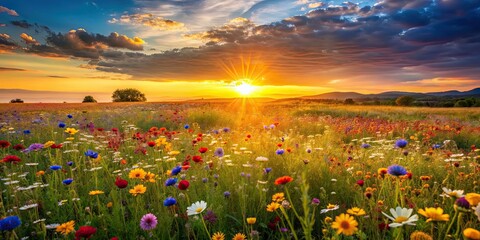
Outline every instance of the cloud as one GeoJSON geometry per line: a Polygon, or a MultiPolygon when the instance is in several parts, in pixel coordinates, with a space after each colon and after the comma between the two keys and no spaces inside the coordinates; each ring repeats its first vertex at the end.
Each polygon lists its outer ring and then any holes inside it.
{"type": "Polygon", "coordinates": [[[270,24],[256,25],[246,19],[239,19],[209,30],[184,35],[187,37],[204,40],[206,44],[197,48],[182,48],[149,55],[143,54],[129,55],[125,53],[117,53],[96,62],[97,70],[131,75],[133,79],[160,81],[183,80],[232,80],[223,65],[236,65],[239,71],[240,56],[252,56],[251,66],[265,66],[263,84],[281,85],[294,83],[298,85],[321,85],[336,79],[342,79],[343,84],[359,84],[366,81],[382,81],[386,84],[404,81],[452,77],[470,79],[479,82],[480,69],[476,65],[480,60],[480,2],[466,0],[447,5],[418,0],[410,1],[402,1],[388,0],[369,7],[360,7],[356,4],[348,3],[338,6],[326,6],[270,24]]]}
{"type": "Polygon", "coordinates": [[[11,21],[10,23],[15,26],[27,29],[33,26],[33,25],[24,20],[20,20],[22,21],[11,21]]]}
{"type": "Polygon", "coordinates": [[[25,33],[21,33],[23,34],[20,34],[20,38],[25,41],[25,42],[28,46],[30,44],[35,45],[39,45],[39,42],[36,40],[31,36],[25,33]]]}
{"type": "Polygon", "coordinates": [[[107,54],[112,48],[121,49],[126,49],[134,51],[139,51],[143,50],[144,40],[138,37],[131,38],[127,36],[114,32],[107,36],[99,34],[93,34],[89,33],[84,29],[80,29],[76,30],[72,30],[65,34],[59,33],[50,33],[46,40],[46,44],[38,45],[26,49],[27,52],[49,57],[75,57],[89,59],[99,59],[103,54],[107,54]]]}
{"type": "Polygon", "coordinates": [[[64,76],[50,75],[46,77],[53,78],[70,78],[65,76],[64,76]]]}
{"type": "Polygon", "coordinates": [[[0,34],[0,54],[3,53],[10,52],[16,49],[18,46],[17,44],[10,40],[10,36],[7,34],[0,34]]]}
{"type": "Polygon", "coordinates": [[[6,12],[8,15],[15,16],[19,16],[17,12],[14,10],[1,6],[0,7],[0,13],[6,12]]]}
{"type": "Polygon", "coordinates": [[[129,14],[122,15],[119,19],[113,18],[107,22],[111,23],[128,24],[137,25],[141,25],[151,27],[155,29],[164,30],[184,30],[184,23],[179,22],[171,20],[158,16],[149,13],[145,13],[141,14],[139,13],[137,14],[133,14],[129,15],[129,14]]]}
{"type": "Polygon", "coordinates": [[[413,81],[402,82],[403,84],[412,86],[433,87],[441,87],[456,88],[460,87],[464,88],[468,86],[474,87],[478,87],[478,85],[479,81],[474,79],[466,78],[447,78],[437,77],[439,78],[424,79],[413,81]]]}
{"type": "Polygon", "coordinates": [[[25,69],[15,68],[1,67],[0,66],[0,71],[26,71],[25,69]]]}

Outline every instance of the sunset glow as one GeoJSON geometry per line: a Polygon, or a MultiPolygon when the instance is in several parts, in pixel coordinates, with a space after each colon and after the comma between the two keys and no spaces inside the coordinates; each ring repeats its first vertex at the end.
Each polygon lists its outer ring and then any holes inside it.
{"type": "Polygon", "coordinates": [[[480,61],[480,32],[475,24],[480,21],[480,2],[463,0],[445,1],[403,1],[399,3],[372,0],[347,2],[338,0],[330,1],[297,0],[213,1],[142,1],[132,0],[119,2],[114,0],[77,2],[65,1],[46,4],[40,1],[19,0],[0,3],[0,103],[13,96],[38,101],[52,102],[79,101],[82,95],[92,94],[102,101],[110,101],[110,95],[115,89],[130,87],[145,91],[148,101],[233,97],[258,97],[273,98],[296,97],[332,92],[356,92],[364,94],[390,91],[433,92],[452,90],[465,91],[480,86],[480,69],[474,64],[480,61]]]}

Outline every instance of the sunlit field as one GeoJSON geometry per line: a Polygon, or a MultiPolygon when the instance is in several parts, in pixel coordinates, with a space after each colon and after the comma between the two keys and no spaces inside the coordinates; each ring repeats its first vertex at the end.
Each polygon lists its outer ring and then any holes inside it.
{"type": "MultiPolygon", "coordinates": [[[[299,102],[260,103],[246,98],[222,102],[71,104],[0,104],[0,239],[287,239],[479,239],[480,211],[480,109],[445,109],[328,105],[299,102]]],[[[241,91],[252,91],[247,85],[241,91]]]]}

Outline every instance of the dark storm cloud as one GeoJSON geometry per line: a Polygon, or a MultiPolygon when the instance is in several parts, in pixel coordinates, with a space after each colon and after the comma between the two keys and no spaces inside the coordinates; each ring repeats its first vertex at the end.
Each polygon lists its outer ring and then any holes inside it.
{"type": "Polygon", "coordinates": [[[11,21],[10,23],[15,26],[27,29],[33,26],[33,24],[31,24],[24,20],[20,20],[22,21],[11,21]]]}

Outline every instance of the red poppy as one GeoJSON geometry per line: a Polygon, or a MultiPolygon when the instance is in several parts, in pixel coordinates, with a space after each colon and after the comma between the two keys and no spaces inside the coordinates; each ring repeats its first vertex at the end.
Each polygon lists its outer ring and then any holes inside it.
{"type": "Polygon", "coordinates": [[[14,149],[18,151],[24,150],[25,148],[26,147],[21,144],[17,144],[13,146],[13,150],[14,149]]]}
{"type": "Polygon", "coordinates": [[[3,162],[7,163],[8,162],[16,164],[16,163],[21,161],[21,160],[18,156],[12,155],[8,155],[6,156],[2,159],[2,163],[3,162]]]}
{"type": "Polygon", "coordinates": [[[200,153],[204,153],[208,151],[208,148],[204,147],[201,147],[199,150],[200,153]]]}
{"type": "Polygon", "coordinates": [[[178,185],[178,188],[181,190],[186,190],[189,186],[189,182],[186,180],[181,180],[178,185]]]}
{"type": "Polygon", "coordinates": [[[121,189],[126,188],[128,185],[128,181],[119,177],[117,177],[115,183],[116,186],[121,189]]]}
{"type": "Polygon", "coordinates": [[[97,229],[95,227],[89,226],[81,226],[75,233],[76,240],[81,240],[79,239],[84,238],[89,239],[91,236],[92,235],[96,233],[97,229]]]}
{"type": "Polygon", "coordinates": [[[201,156],[193,156],[192,160],[197,163],[199,163],[203,162],[203,160],[201,156]]]}
{"type": "Polygon", "coordinates": [[[154,141],[150,141],[147,143],[149,147],[154,147],[155,146],[155,142],[154,141]]]}
{"type": "Polygon", "coordinates": [[[63,147],[63,144],[52,144],[50,147],[50,148],[55,149],[59,149],[63,147]]]}
{"type": "Polygon", "coordinates": [[[293,179],[292,177],[288,176],[284,176],[277,178],[275,181],[275,185],[284,185],[292,181],[293,179]]]}
{"type": "Polygon", "coordinates": [[[117,237],[113,237],[109,240],[119,240],[119,238],[117,237]]]}
{"type": "Polygon", "coordinates": [[[11,145],[10,142],[9,142],[5,140],[0,140],[0,148],[7,148],[11,145]]]}
{"type": "Polygon", "coordinates": [[[248,138],[251,138],[251,135],[249,134],[248,133],[246,137],[248,138]]]}
{"type": "Polygon", "coordinates": [[[361,179],[357,181],[356,184],[360,186],[361,187],[363,187],[364,183],[364,180],[361,179]]]}

